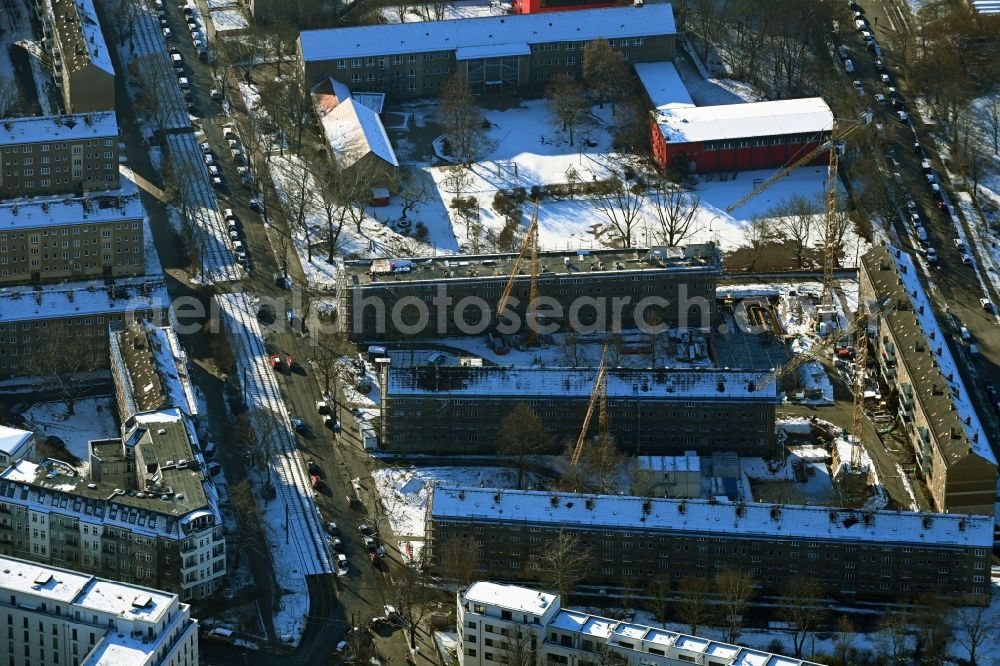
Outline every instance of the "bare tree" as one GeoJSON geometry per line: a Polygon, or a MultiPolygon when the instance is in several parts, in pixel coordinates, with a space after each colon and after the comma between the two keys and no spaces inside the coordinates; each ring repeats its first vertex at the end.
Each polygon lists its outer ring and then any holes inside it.
{"type": "Polygon", "coordinates": [[[534,646],[531,634],[523,629],[518,625],[513,625],[507,632],[501,643],[501,655],[500,662],[509,666],[535,666],[537,662],[537,652],[534,646]]]}
{"type": "Polygon", "coordinates": [[[590,573],[593,559],[590,549],[583,546],[578,537],[568,532],[560,531],[558,535],[537,551],[530,564],[531,568],[538,574],[544,586],[554,589],[560,594],[563,604],[567,604],[568,596],[590,573]]]}
{"type": "Polygon", "coordinates": [[[418,570],[411,565],[407,564],[402,567],[392,582],[392,591],[396,604],[396,608],[402,618],[408,634],[409,643],[411,648],[416,647],[416,640],[417,632],[422,621],[432,610],[436,603],[433,589],[426,582],[418,570]]]}
{"type": "Polygon", "coordinates": [[[747,270],[752,272],[756,270],[756,266],[765,248],[776,240],[777,232],[776,226],[773,220],[767,217],[753,216],[743,232],[749,246],[750,254],[750,261],[747,270]]]}
{"type": "Polygon", "coordinates": [[[837,625],[837,630],[834,637],[833,648],[833,655],[836,659],[839,665],[846,666],[850,663],[851,655],[854,649],[855,633],[854,625],[846,615],[843,615],[838,618],[837,625]]]}
{"type": "Polygon", "coordinates": [[[285,185],[282,192],[285,208],[288,214],[289,235],[293,235],[297,231],[303,235],[307,252],[307,261],[312,263],[312,231],[310,223],[310,213],[312,212],[313,196],[315,185],[305,164],[298,164],[291,168],[296,170],[289,178],[285,179],[285,185]]]}
{"type": "Polygon", "coordinates": [[[950,644],[954,638],[953,611],[940,596],[928,594],[917,599],[910,629],[914,642],[914,657],[922,664],[942,665],[948,655],[950,644]]]}
{"type": "Polygon", "coordinates": [[[15,80],[5,75],[0,75],[0,118],[8,118],[19,107],[21,100],[20,93],[15,80]]]}
{"type": "Polygon", "coordinates": [[[700,200],[696,195],[685,192],[677,187],[673,187],[664,181],[660,181],[653,192],[647,198],[656,216],[654,224],[654,237],[657,243],[673,247],[681,244],[701,228],[696,224],[700,206],[700,200]]]}
{"type": "Polygon", "coordinates": [[[550,447],[550,436],[543,423],[534,410],[525,403],[518,403],[503,419],[500,424],[498,454],[515,458],[515,465],[518,471],[517,489],[524,489],[524,482],[530,456],[541,454],[550,447]]]}
{"type": "Polygon", "coordinates": [[[1000,95],[995,94],[990,97],[986,103],[986,127],[991,140],[994,153],[996,155],[1000,154],[1000,95]]]}
{"type": "Polygon", "coordinates": [[[462,164],[468,166],[483,154],[487,145],[483,115],[470,88],[464,72],[459,71],[447,80],[442,89],[438,111],[438,119],[445,131],[445,137],[448,144],[448,152],[462,164]]]}
{"type": "Polygon", "coordinates": [[[473,183],[472,176],[465,170],[456,166],[445,168],[446,174],[442,181],[442,185],[445,190],[454,195],[454,199],[462,200],[464,193],[470,189],[473,183]]]}
{"type": "Polygon", "coordinates": [[[591,492],[602,494],[620,494],[621,488],[622,472],[628,457],[615,445],[614,438],[607,433],[603,437],[599,435],[595,440],[584,447],[578,466],[581,486],[591,492]]]}
{"type": "Polygon", "coordinates": [[[90,374],[106,365],[104,358],[108,352],[106,343],[83,334],[90,331],[59,327],[51,324],[37,330],[29,348],[21,351],[28,356],[22,367],[24,374],[36,377],[42,391],[53,392],[65,406],[69,416],[74,415],[76,403],[90,379],[90,374]]]}
{"type": "Polygon", "coordinates": [[[571,368],[578,368],[588,366],[592,362],[591,357],[586,348],[578,333],[571,331],[564,335],[559,347],[560,354],[559,359],[560,365],[571,368]]]}
{"type": "Polygon", "coordinates": [[[425,20],[434,21],[440,21],[446,19],[449,9],[454,6],[453,0],[422,0],[421,5],[425,20]]]}
{"type": "Polygon", "coordinates": [[[441,547],[441,560],[440,569],[446,577],[454,580],[461,586],[468,586],[476,579],[480,566],[479,549],[473,539],[468,537],[453,537],[445,542],[441,547]]]}
{"type": "Polygon", "coordinates": [[[633,80],[631,71],[623,59],[622,54],[614,50],[604,38],[588,42],[584,47],[583,62],[583,75],[589,89],[596,97],[602,109],[605,102],[611,102],[612,113],[614,112],[616,100],[626,98],[633,80]]]}
{"type": "Polygon", "coordinates": [[[568,73],[562,72],[555,76],[546,88],[545,95],[548,106],[555,117],[562,126],[562,130],[568,132],[570,146],[574,146],[574,137],[576,131],[590,124],[593,120],[583,86],[568,73]]]}
{"type": "Polygon", "coordinates": [[[718,573],[715,579],[716,589],[720,604],[720,616],[724,629],[725,640],[730,643],[736,643],[743,627],[744,615],[753,592],[753,580],[747,571],[727,567],[718,573]]]}
{"type": "Polygon", "coordinates": [[[263,549],[259,538],[261,527],[260,523],[261,515],[260,509],[253,494],[252,486],[249,480],[243,479],[234,484],[230,491],[230,504],[236,517],[238,533],[240,540],[241,548],[261,553],[263,549]]]}
{"type": "Polygon", "coordinates": [[[646,588],[647,608],[661,625],[665,625],[668,615],[669,610],[673,607],[673,601],[671,597],[671,586],[669,578],[666,574],[652,578],[648,581],[646,588]]]}
{"type": "Polygon", "coordinates": [[[905,610],[901,609],[887,608],[885,613],[879,621],[878,625],[879,643],[879,652],[883,661],[898,666],[902,666],[907,663],[907,642],[911,618],[905,610]]]}
{"type": "Polygon", "coordinates": [[[676,605],[678,619],[689,626],[690,634],[697,635],[700,627],[708,623],[712,616],[712,609],[710,603],[713,586],[711,580],[692,574],[683,577],[678,586],[678,599],[676,605]]]}
{"type": "Polygon", "coordinates": [[[779,231],[791,244],[798,268],[803,268],[805,253],[809,246],[810,237],[816,218],[822,211],[818,201],[802,195],[794,195],[772,210],[772,215],[777,218],[777,227],[779,231]]]}
{"type": "Polygon", "coordinates": [[[803,645],[810,632],[814,631],[823,616],[822,601],[823,590],[815,578],[808,578],[800,575],[791,578],[787,583],[782,594],[783,599],[778,611],[779,617],[788,625],[793,641],[795,656],[801,656],[803,645]]]}
{"type": "Polygon", "coordinates": [[[406,220],[409,212],[413,210],[418,206],[427,204],[431,199],[432,189],[428,182],[424,171],[417,169],[400,169],[396,186],[398,194],[402,202],[401,213],[401,219],[406,220]]]}
{"type": "Polygon", "coordinates": [[[958,629],[956,641],[969,652],[969,666],[977,666],[978,652],[991,637],[995,636],[1000,628],[1000,620],[989,606],[961,608],[957,613],[958,629]]]}
{"type": "Polygon", "coordinates": [[[613,244],[625,248],[632,248],[640,212],[645,201],[642,187],[637,184],[631,184],[620,178],[615,178],[613,185],[608,192],[593,199],[593,207],[607,219],[614,238],[613,244]]]}
{"type": "MultiPolygon", "coordinates": [[[[344,379],[350,374],[349,369],[343,362],[344,357],[356,352],[356,348],[340,330],[329,334],[322,334],[311,336],[314,343],[310,347],[310,351],[319,383],[325,396],[331,395],[335,382],[344,379]]],[[[312,329],[321,328],[313,325],[312,329]]]]}

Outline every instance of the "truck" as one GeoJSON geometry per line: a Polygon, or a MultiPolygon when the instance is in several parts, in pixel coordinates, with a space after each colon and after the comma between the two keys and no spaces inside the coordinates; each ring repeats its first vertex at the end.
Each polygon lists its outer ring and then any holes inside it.
{"type": "Polygon", "coordinates": [[[362,422],[360,426],[361,435],[364,451],[373,451],[378,449],[378,440],[374,428],[370,423],[362,422]]]}

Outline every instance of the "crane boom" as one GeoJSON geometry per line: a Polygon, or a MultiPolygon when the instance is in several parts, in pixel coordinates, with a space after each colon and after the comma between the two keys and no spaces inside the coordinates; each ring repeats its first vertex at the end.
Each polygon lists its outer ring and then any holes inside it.
{"type": "MultiPolygon", "coordinates": [[[[580,460],[583,450],[589,425],[593,415],[595,407],[604,390],[603,385],[606,379],[607,368],[606,363],[606,356],[608,348],[608,343],[606,343],[603,350],[599,367],[594,386],[592,390],[587,409],[580,434],[577,441],[570,461],[572,466],[576,466],[580,460]]],[[[606,414],[604,418],[606,424],[606,414]]]]}
{"type": "MultiPolygon", "coordinates": [[[[522,262],[527,251],[532,248],[531,298],[537,298],[537,237],[538,215],[538,204],[536,200],[531,223],[526,234],[512,268],[511,276],[504,290],[498,303],[495,315],[497,319],[501,317],[511,294],[522,262]]],[[[529,300],[529,308],[531,304],[529,300]]]]}
{"type": "Polygon", "coordinates": [[[731,213],[766,190],[801,166],[809,163],[825,151],[834,147],[836,143],[843,140],[852,134],[858,129],[869,124],[872,118],[871,113],[866,111],[859,120],[854,122],[842,130],[831,132],[831,137],[806,154],[789,165],[780,169],[749,192],[725,209],[727,213],[731,213]]]}

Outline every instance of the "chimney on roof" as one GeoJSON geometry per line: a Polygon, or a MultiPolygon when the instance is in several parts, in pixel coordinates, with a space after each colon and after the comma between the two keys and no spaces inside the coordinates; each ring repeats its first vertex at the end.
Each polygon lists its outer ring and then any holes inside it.
{"type": "Polygon", "coordinates": [[[971,416],[966,416],[965,421],[966,425],[971,425],[971,416]]]}
{"type": "Polygon", "coordinates": [[[950,438],[953,439],[958,439],[960,438],[960,434],[959,429],[955,428],[956,427],[951,427],[950,430],[950,438]]]}
{"type": "Polygon", "coordinates": [[[13,204],[11,208],[12,214],[17,217],[18,212],[18,208],[17,204],[13,204]]]}

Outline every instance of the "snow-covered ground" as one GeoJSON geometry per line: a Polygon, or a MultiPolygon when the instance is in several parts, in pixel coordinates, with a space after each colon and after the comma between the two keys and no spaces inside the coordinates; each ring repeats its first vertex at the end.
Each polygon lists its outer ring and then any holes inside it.
{"type": "MultiPolygon", "coordinates": [[[[443,6],[443,15],[442,20],[447,20],[493,16],[497,16],[509,13],[512,3],[501,0],[459,0],[443,6]]],[[[438,20],[432,15],[428,15],[424,5],[408,3],[399,5],[385,6],[379,11],[388,23],[415,22],[430,20],[438,20]],[[401,12],[403,16],[401,21],[401,12]]]]}
{"type": "MultiPolygon", "coordinates": [[[[399,468],[389,467],[376,470],[371,474],[379,497],[401,552],[411,553],[410,557],[418,557],[425,534],[425,512],[434,486],[475,486],[497,488],[515,488],[517,484],[517,470],[501,467],[462,466],[458,467],[415,467],[399,468]]],[[[536,474],[528,474],[524,482],[530,488],[538,484],[541,479],[536,474]]]]}
{"type": "Polygon", "coordinates": [[[70,453],[81,461],[75,466],[83,476],[89,472],[89,453],[88,442],[92,440],[120,437],[117,425],[113,396],[101,396],[78,400],[75,404],[75,413],[72,417],[68,415],[65,402],[49,402],[33,404],[22,416],[26,421],[25,428],[32,430],[41,438],[52,436],[62,439],[70,453]]]}

